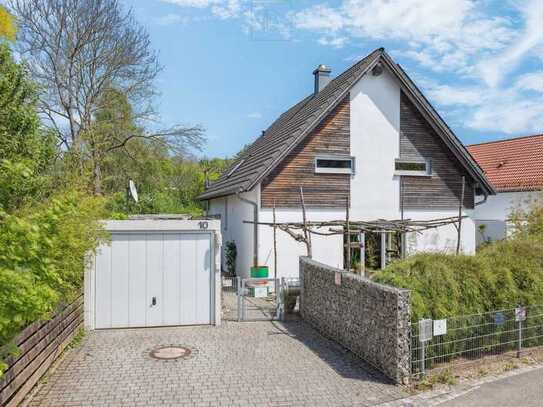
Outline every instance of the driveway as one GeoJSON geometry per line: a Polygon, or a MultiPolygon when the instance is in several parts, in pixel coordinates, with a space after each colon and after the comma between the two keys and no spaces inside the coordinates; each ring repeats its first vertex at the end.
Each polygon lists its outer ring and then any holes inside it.
{"type": "Polygon", "coordinates": [[[401,389],[373,370],[349,352],[324,338],[303,322],[278,323],[267,322],[226,322],[220,327],[207,326],[96,331],[88,333],[81,347],[71,353],[48,378],[31,401],[30,406],[151,406],[186,405],[209,406],[284,406],[289,405],[324,406],[370,406],[394,400],[405,396],[401,389]],[[158,360],[151,357],[148,352],[163,345],[181,345],[193,351],[190,355],[176,360],[158,360]]]}

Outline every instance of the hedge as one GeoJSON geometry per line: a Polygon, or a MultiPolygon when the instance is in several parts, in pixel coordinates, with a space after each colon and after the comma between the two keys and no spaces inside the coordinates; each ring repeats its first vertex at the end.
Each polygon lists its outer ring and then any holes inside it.
{"type": "Polygon", "coordinates": [[[513,307],[518,304],[530,305],[543,303],[543,243],[541,239],[530,237],[524,237],[511,240],[497,242],[482,248],[475,256],[425,253],[416,255],[392,264],[374,276],[374,281],[412,290],[412,320],[417,321],[423,318],[439,319],[460,315],[474,314],[513,307]]]}

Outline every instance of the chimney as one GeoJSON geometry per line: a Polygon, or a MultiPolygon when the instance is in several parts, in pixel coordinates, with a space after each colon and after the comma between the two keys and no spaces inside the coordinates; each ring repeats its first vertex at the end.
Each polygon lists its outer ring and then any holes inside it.
{"type": "Polygon", "coordinates": [[[330,76],[331,70],[330,68],[322,64],[313,71],[314,79],[314,93],[316,94],[320,92],[331,80],[330,76]]]}

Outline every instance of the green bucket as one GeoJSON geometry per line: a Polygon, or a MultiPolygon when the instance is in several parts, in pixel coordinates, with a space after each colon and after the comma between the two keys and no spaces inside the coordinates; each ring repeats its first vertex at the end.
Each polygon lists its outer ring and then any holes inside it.
{"type": "Polygon", "coordinates": [[[251,267],[250,272],[251,279],[252,278],[268,278],[269,274],[269,270],[268,266],[258,266],[256,267],[251,267]]]}

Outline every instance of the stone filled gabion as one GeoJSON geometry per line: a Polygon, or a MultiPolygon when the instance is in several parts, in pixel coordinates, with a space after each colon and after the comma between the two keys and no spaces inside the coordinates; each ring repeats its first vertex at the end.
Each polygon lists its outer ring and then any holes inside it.
{"type": "Polygon", "coordinates": [[[302,256],[300,262],[301,295],[300,302],[300,310],[302,317],[325,336],[339,343],[398,383],[405,383],[408,379],[410,371],[410,291],[376,283],[364,277],[325,265],[302,256]],[[340,284],[336,285],[336,273],[341,273],[340,284]]]}

